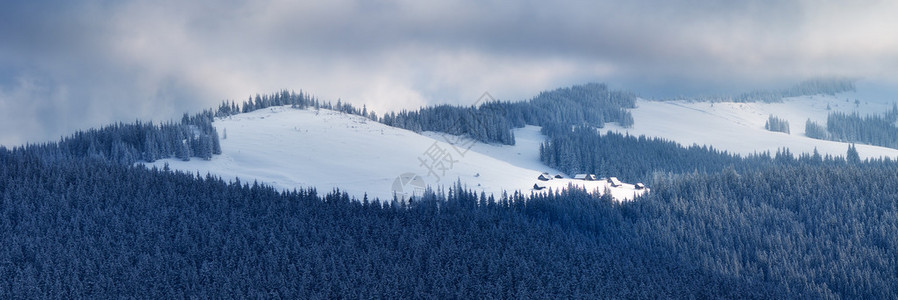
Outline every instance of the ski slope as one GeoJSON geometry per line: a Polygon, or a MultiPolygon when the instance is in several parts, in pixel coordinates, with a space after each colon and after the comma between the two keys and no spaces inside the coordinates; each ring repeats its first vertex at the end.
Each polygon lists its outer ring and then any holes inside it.
{"type": "MultiPolygon", "coordinates": [[[[782,148],[789,148],[793,154],[810,153],[817,149],[822,155],[845,156],[849,145],[845,143],[812,139],[805,136],[805,123],[809,119],[825,127],[827,116],[831,111],[856,112],[862,115],[871,114],[880,114],[892,108],[892,102],[883,98],[869,99],[870,95],[855,93],[845,93],[832,96],[821,95],[787,98],[781,103],[754,103],[667,101],[653,101],[637,99],[637,108],[630,110],[636,123],[630,128],[623,128],[615,124],[608,124],[603,130],[662,138],[675,141],[685,146],[696,144],[701,145],[710,145],[717,149],[744,155],[768,151],[772,154],[782,148]],[[789,122],[791,134],[767,131],[764,126],[770,114],[789,122]]],[[[862,158],[878,158],[883,157],[898,158],[898,150],[876,146],[857,144],[857,151],[862,158]]]]}
{"type": "MultiPolygon", "coordinates": [[[[315,187],[322,193],[338,188],[356,199],[369,198],[392,199],[395,193],[399,197],[422,193],[425,186],[446,188],[460,182],[469,189],[499,196],[504,192],[520,191],[527,195],[534,191],[533,186],[541,172],[560,173],[540,163],[538,155],[538,146],[544,139],[538,127],[530,126],[515,130],[517,142],[514,146],[459,142],[457,137],[430,132],[422,134],[381,124],[362,117],[329,110],[302,110],[284,106],[269,108],[217,119],[213,123],[220,135],[223,154],[214,156],[210,161],[195,159],[188,161],[165,159],[149,164],[160,168],[167,164],[173,169],[203,174],[210,173],[226,179],[240,178],[242,182],[259,181],[284,190],[315,187]]],[[[604,192],[604,183],[565,179],[556,179],[546,183],[554,190],[573,184],[591,191],[604,192]]],[[[608,189],[617,200],[629,200],[646,190],[636,191],[631,184],[608,189]]]]}

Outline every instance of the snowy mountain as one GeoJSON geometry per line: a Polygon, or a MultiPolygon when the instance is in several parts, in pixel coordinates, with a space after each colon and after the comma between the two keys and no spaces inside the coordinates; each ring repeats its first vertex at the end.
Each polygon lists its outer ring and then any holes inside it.
{"type": "MultiPolygon", "coordinates": [[[[608,188],[616,200],[626,200],[644,192],[629,184],[614,187],[606,181],[590,181],[574,180],[565,175],[563,179],[554,178],[558,171],[547,167],[539,161],[538,145],[545,140],[538,127],[528,126],[514,131],[517,142],[514,146],[484,144],[454,136],[431,132],[422,134],[381,124],[362,117],[324,109],[295,109],[288,106],[278,106],[216,119],[213,124],[220,135],[223,154],[215,156],[209,161],[197,159],[186,161],[171,159],[158,160],[151,165],[161,168],[166,164],[173,169],[204,174],[209,173],[226,178],[239,178],[244,182],[259,181],[281,189],[292,189],[313,186],[324,192],[338,188],[361,200],[366,194],[369,198],[392,199],[395,192],[399,196],[422,193],[426,185],[435,188],[451,186],[458,181],[472,190],[500,196],[503,191],[528,193],[535,192],[534,184],[539,183],[547,188],[538,192],[566,188],[570,183],[601,194],[608,188]],[[545,171],[554,177],[547,182],[536,179],[545,171]]],[[[598,174],[611,177],[615,174],[598,174]]]]}
{"type": "MultiPolygon", "coordinates": [[[[245,182],[258,181],[286,190],[312,186],[324,191],[339,189],[358,199],[365,197],[385,199],[421,194],[426,187],[443,188],[459,183],[474,191],[497,195],[519,191],[526,194],[562,189],[571,184],[599,193],[610,191],[616,200],[627,200],[646,191],[629,184],[614,186],[605,180],[587,181],[570,179],[575,174],[562,174],[539,161],[539,144],[546,139],[535,125],[514,129],[515,146],[488,144],[461,137],[435,132],[418,133],[385,125],[360,116],[326,109],[298,109],[287,106],[275,106],[216,119],[213,124],[221,138],[222,153],[209,160],[163,159],[151,164],[190,172],[209,173],[226,178],[238,178],[245,182]],[[545,172],[550,181],[536,179],[545,172]]],[[[778,103],[752,103],[637,100],[637,107],[630,110],[636,123],[628,129],[610,122],[601,130],[664,138],[686,145],[705,145],[743,155],[787,148],[794,154],[818,152],[824,155],[845,156],[849,143],[811,139],[804,134],[806,120],[826,124],[827,115],[832,112],[856,112],[860,114],[879,114],[891,109],[893,103],[880,96],[851,92],[828,96],[823,95],[788,98],[778,103]],[[764,124],[772,116],[789,123],[789,133],[768,131],[764,124]]],[[[857,150],[861,158],[898,157],[898,149],[857,144],[857,150]]],[[[617,174],[597,174],[598,177],[615,177],[617,174]]]]}

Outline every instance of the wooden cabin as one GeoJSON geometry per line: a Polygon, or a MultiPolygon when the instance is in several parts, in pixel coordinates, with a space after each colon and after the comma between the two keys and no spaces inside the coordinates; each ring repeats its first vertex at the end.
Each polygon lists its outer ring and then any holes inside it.
{"type": "Polygon", "coordinates": [[[574,179],[589,181],[593,181],[597,180],[597,177],[593,174],[576,174],[574,177],[574,179]]]}
{"type": "Polygon", "coordinates": [[[622,186],[622,183],[618,178],[614,177],[609,177],[607,181],[611,184],[612,187],[618,187],[622,186]]]}

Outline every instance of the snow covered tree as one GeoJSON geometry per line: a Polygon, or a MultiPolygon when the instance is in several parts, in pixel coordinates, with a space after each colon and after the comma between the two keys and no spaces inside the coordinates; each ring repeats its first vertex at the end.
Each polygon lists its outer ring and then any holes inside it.
{"type": "Polygon", "coordinates": [[[767,122],[765,124],[765,129],[769,131],[781,132],[789,134],[790,130],[789,122],[783,119],[778,118],[773,115],[769,115],[767,122]]]}
{"type": "Polygon", "coordinates": [[[854,144],[850,144],[846,155],[846,159],[848,162],[855,163],[860,163],[861,160],[858,152],[857,151],[856,147],[854,144]]]}

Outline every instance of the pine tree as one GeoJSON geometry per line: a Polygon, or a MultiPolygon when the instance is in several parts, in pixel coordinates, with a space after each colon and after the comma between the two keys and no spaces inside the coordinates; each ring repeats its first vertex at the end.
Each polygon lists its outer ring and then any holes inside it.
{"type": "Polygon", "coordinates": [[[218,155],[222,154],[222,151],[219,138],[217,132],[215,128],[213,128],[212,133],[212,154],[218,155]]]}
{"type": "Polygon", "coordinates": [[[188,144],[190,144],[185,140],[184,140],[180,143],[180,147],[178,149],[177,158],[178,158],[184,161],[189,161],[190,159],[191,154],[190,149],[188,144]]]}
{"type": "Polygon", "coordinates": [[[846,160],[851,163],[860,163],[860,159],[859,154],[857,151],[855,144],[850,144],[846,155],[846,160]]]}

